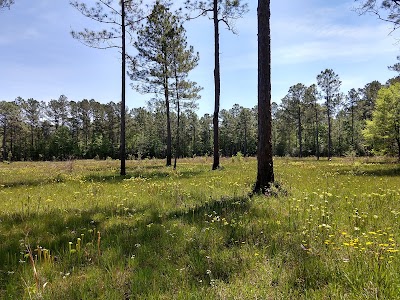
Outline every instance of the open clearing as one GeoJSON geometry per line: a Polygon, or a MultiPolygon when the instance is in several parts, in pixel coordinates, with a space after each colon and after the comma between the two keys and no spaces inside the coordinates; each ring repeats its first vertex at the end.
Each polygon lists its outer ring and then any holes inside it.
{"type": "Polygon", "coordinates": [[[0,299],[397,299],[400,291],[400,230],[398,217],[400,213],[400,165],[373,159],[300,160],[283,158],[275,160],[275,175],[282,188],[275,191],[271,197],[260,196],[248,197],[256,177],[256,159],[236,157],[222,160],[223,169],[211,171],[211,160],[206,158],[179,160],[177,171],[164,167],[164,160],[127,161],[127,177],[119,177],[119,161],[20,162],[0,165],[0,299]]]}

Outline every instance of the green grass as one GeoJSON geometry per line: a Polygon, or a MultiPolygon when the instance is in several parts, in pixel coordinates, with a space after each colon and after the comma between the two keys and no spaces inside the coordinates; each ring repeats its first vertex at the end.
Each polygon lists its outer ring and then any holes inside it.
{"type": "Polygon", "coordinates": [[[370,159],[322,161],[290,159],[275,159],[276,178],[282,187],[273,197],[258,196],[248,197],[256,176],[256,160],[238,157],[222,160],[222,169],[211,172],[211,161],[204,158],[180,160],[177,171],[164,167],[164,160],[131,161],[127,162],[127,177],[120,178],[117,161],[85,161],[32,163],[24,162],[0,165],[0,299],[397,299],[400,292],[400,226],[400,164],[370,159]]]}

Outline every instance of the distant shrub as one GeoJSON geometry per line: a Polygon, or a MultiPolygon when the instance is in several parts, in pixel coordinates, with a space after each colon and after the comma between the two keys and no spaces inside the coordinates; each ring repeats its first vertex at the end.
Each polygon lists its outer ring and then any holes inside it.
{"type": "Polygon", "coordinates": [[[243,159],[243,155],[240,151],[238,152],[237,152],[235,156],[232,156],[232,162],[236,162],[234,161],[241,162],[243,159]]]}

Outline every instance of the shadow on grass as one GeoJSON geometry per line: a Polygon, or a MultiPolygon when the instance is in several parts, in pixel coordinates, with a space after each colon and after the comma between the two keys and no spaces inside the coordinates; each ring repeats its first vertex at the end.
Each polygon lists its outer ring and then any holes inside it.
{"type": "MultiPolygon", "coordinates": [[[[60,257],[60,270],[71,268],[81,269],[84,273],[86,265],[82,263],[65,267],[68,243],[77,239],[82,232],[92,232],[92,237],[84,237],[95,244],[97,230],[102,234],[101,242],[102,256],[86,262],[86,264],[98,264],[113,273],[113,266],[133,268],[125,293],[131,295],[131,299],[144,299],[158,292],[162,294],[176,291],[177,286],[186,286],[201,290],[212,285],[217,281],[228,283],[235,277],[249,268],[253,262],[248,251],[264,251],[269,259],[279,255],[288,255],[301,264],[308,261],[292,242],[285,240],[285,230],[278,228],[275,222],[268,223],[262,222],[271,218],[267,210],[258,211],[248,197],[228,197],[223,199],[211,200],[194,207],[180,208],[167,212],[159,211],[149,205],[138,209],[97,208],[85,211],[76,210],[67,212],[55,211],[38,215],[26,215],[16,214],[8,216],[0,216],[3,228],[0,232],[0,259],[4,264],[0,269],[5,270],[19,270],[18,261],[10,261],[10,257],[17,258],[21,248],[21,241],[27,233],[31,244],[39,243],[60,257]],[[276,233],[282,230],[282,235],[276,233]]],[[[318,275],[303,267],[295,267],[293,283],[300,277],[307,277],[304,281],[316,287],[327,282],[326,274],[318,275]],[[307,280],[308,277],[322,280],[314,282],[307,280]]],[[[19,280],[0,272],[0,290],[6,289],[9,284],[19,280]]],[[[276,284],[267,281],[265,285],[276,284]]],[[[300,289],[306,287],[293,285],[300,289]]]]}
{"type": "Polygon", "coordinates": [[[64,175],[60,173],[56,175],[52,178],[48,178],[44,179],[43,178],[35,179],[29,179],[10,182],[0,182],[0,185],[4,188],[25,187],[33,187],[47,185],[47,184],[60,183],[65,181],[65,179],[64,175]]]}
{"type": "Polygon", "coordinates": [[[385,165],[385,167],[384,169],[364,170],[362,171],[363,175],[369,176],[388,177],[400,177],[400,164],[395,165],[393,164],[391,165],[385,165]]]}
{"type": "MultiPolygon", "coordinates": [[[[110,175],[108,170],[99,170],[99,173],[95,174],[91,174],[83,177],[83,180],[94,182],[106,182],[117,183],[127,179],[135,178],[154,179],[161,179],[171,177],[190,178],[205,172],[204,170],[177,170],[175,171],[171,168],[167,168],[164,166],[155,165],[157,166],[144,166],[132,168],[127,168],[127,176],[121,176],[117,174],[110,175]],[[101,174],[102,171],[107,171],[108,174],[101,174]]],[[[32,187],[40,186],[68,181],[68,179],[64,173],[60,173],[51,178],[41,179],[29,179],[11,182],[0,182],[0,184],[3,188],[32,187]]]]}
{"type": "Polygon", "coordinates": [[[204,172],[205,171],[193,170],[188,170],[176,171],[176,172],[171,169],[160,170],[148,171],[143,172],[143,170],[139,169],[137,170],[127,171],[127,175],[123,176],[117,175],[107,175],[95,174],[89,175],[84,177],[84,180],[88,181],[99,182],[114,182],[112,183],[121,182],[124,180],[136,178],[153,179],[160,179],[172,177],[186,178],[190,178],[195,176],[204,172]]]}
{"type": "Polygon", "coordinates": [[[344,168],[338,171],[339,174],[344,175],[366,176],[385,177],[400,177],[400,164],[393,164],[389,163],[391,164],[382,164],[378,166],[370,166],[366,167],[362,165],[353,167],[351,168],[344,168]]]}

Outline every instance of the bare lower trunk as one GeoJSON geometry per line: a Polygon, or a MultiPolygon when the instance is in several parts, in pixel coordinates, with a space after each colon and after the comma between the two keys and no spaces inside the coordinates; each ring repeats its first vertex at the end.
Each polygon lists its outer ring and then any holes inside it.
{"type": "Polygon", "coordinates": [[[270,0],[259,0],[258,5],[258,144],[257,151],[258,165],[257,180],[254,189],[255,192],[266,192],[274,181],[272,149],[272,144],[271,140],[272,134],[271,105],[271,56],[270,33],[270,0]]]}
{"type": "MultiPolygon", "coordinates": [[[[164,94],[166,110],[167,126],[167,143],[166,162],[166,166],[171,166],[172,164],[172,142],[171,131],[170,110],[169,94],[168,83],[168,77],[169,76],[165,75],[164,82],[164,94]]],[[[167,73],[167,68],[168,67],[164,66],[164,71],[166,75],[167,73]]]]}
{"type": "Polygon", "coordinates": [[[352,104],[351,111],[351,122],[352,138],[351,136],[352,150],[356,149],[355,148],[354,141],[354,107],[352,104]]]}
{"type": "Polygon", "coordinates": [[[6,120],[3,126],[3,134],[2,145],[3,159],[4,161],[7,160],[6,145],[6,139],[7,129],[6,120]]]}
{"type": "Polygon", "coordinates": [[[125,68],[126,64],[125,49],[125,2],[121,0],[122,23],[121,27],[122,31],[122,60],[121,77],[122,81],[121,88],[121,124],[120,153],[120,163],[121,161],[120,173],[121,177],[126,175],[126,166],[125,161],[126,157],[125,134],[125,113],[126,115],[125,108],[125,76],[126,71],[125,68]]]}
{"type": "Polygon", "coordinates": [[[166,105],[167,125],[167,150],[166,157],[167,155],[166,161],[166,166],[171,166],[172,164],[172,145],[171,128],[170,117],[170,113],[169,96],[168,87],[165,87],[165,101],[166,105]]]}
{"type": "MultiPolygon", "coordinates": [[[[318,161],[320,157],[319,148],[319,129],[318,122],[317,120],[316,133],[316,155],[318,161]]],[[[318,116],[317,119],[318,121],[318,116]]]]}
{"type": "Polygon", "coordinates": [[[299,156],[301,159],[302,155],[302,132],[301,115],[301,110],[300,105],[299,103],[298,114],[298,133],[299,149],[299,156]]]}
{"type": "Polygon", "coordinates": [[[219,51],[219,29],[218,6],[218,1],[214,0],[213,17],[214,24],[214,28],[215,58],[214,80],[215,88],[215,102],[213,118],[214,142],[213,156],[214,156],[213,164],[212,169],[215,170],[220,167],[219,152],[219,118],[220,96],[220,74],[219,51]]]}
{"type": "Polygon", "coordinates": [[[400,163],[400,138],[397,138],[396,141],[397,141],[398,151],[398,160],[400,163]]]}
{"type": "Polygon", "coordinates": [[[177,134],[176,141],[175,156],[174,161],[174,165],[173,167],[175,171],[177,164],[177,158],[179,157],[179,153],[180,135],[179,133],[180,129],[180,104],[178,99],[177,101],[177,127],[176,136],[177,134]]]}
{"type": "Polygon", "coordinates": [[[244,153],[243,153],[246,158],[247,154],[247,122],[245,122],[245,126],[244,131],[245,135],[244,136],[244,153]]]}
{"type": "Polygon", "coordinates": [[[329,109],[328,110],[328,159],[331,159],[332,141],[331,138],[331,119],[329,109]]]}

